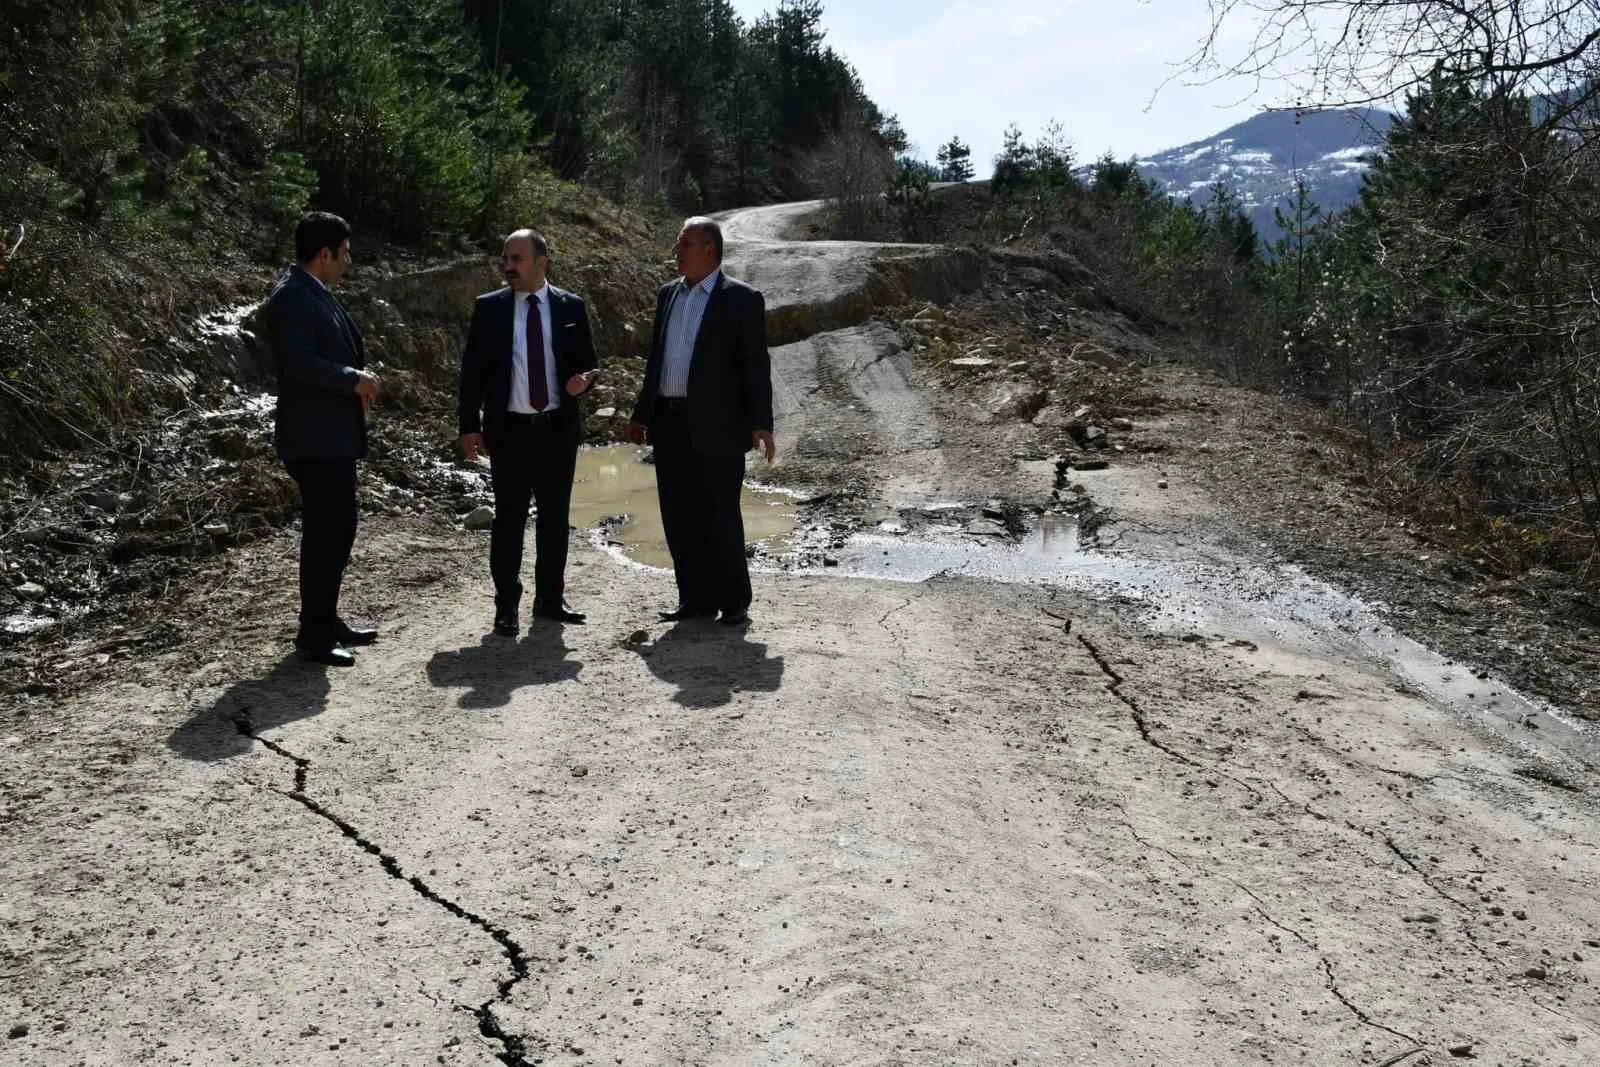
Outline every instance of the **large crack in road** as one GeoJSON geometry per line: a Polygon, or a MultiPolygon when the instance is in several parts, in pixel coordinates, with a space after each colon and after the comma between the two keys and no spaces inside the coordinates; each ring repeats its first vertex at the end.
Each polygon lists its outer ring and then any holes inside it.
{"type": "Polygon", "coordinates": [[[473,1009],[481,1035],[501,1046],[495,1052],[496,1057],[509,1067],[532,1067],[525,1037],[506,1031],[495,1015],[495,1005],[509,1002],[515,988],[530,975],[529,954],[512,936],[507,929],[439,893],[419,876],[407,873],[399,861],[352,824],[309,795],[307,791],[312,762],[257,732],[250,718],[248,707],[242,707],[234,715],[234,724],[239,734],[293,764],[294,774],[291,790],[276,790],[336,828],[345,838],[362,851],[376,858],[382,870],[391,878],[407,885],[423,899],[489,935],[501,949],[511,974],[497,983],[496,995],[473,1009]]]}

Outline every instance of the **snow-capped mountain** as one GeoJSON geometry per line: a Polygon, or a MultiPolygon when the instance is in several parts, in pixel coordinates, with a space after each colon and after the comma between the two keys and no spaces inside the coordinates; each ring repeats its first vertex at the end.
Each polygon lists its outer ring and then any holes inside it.
{"type": "Polygon", "coordinates": [[[1246,206],[1264,242],[1276,240],[1280,233],[1274,222],[1274,207],[1291,201],[1296,177],[1303,177],[1325,215],[1346,207],[1356,197],[1371,157],[1381,145],[1394,116],[1380,109],[1340,109],[1311,112],[1266,112],[1227,129],[1210,138],[1168,150],[1137,162],[1143,177],[1156,180],[1171,194],[1203,202],[1218,181],[1228,186],[1246,206]]]}

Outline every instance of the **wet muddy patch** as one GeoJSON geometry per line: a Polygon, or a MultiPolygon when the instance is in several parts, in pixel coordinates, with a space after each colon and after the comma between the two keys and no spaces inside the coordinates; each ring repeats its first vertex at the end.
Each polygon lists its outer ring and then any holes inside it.
{"type": "MultiPolygon", "coordinates": [[[[592,533],[597,544],[616,555],[646,566],[666,568],[672,566],[661,522],[654,468],[647,460],[647,449],[621,445],[582,449],[579,454],[569,515],[569,525],[592,533]]],[[[746,482],[741,501],[748,551],[755,558],[780,560],[793,551],[797,498],[789,492],[746,482]]]]}
{"type": "Polygon", "coordinates": [[[1211,545],[1169,558],[1138,554],[1129,548],[1106,549],[1102,540],[1085,534],[1076,516],[1056,513],[1024,515],[991,506],[952,503],[907,510],[834,540],[821,570],[840,576],[918,583],[946,576],[1039,585],[1077,592],[1131,607],[1150,628],[1195,639],[1231,641],[1239,649],[1270,643],[1301,651],[1379,663],[1406,688],[1413,688],[1516,741],[1549,743],[1592,769],[1600,767],[1600,732],[1542,701],[1525,695],[1492,672],[1438,653],[1387,624],[1381,605],[1368,603],[1285,563],[1254,561],[1211,545]]]}

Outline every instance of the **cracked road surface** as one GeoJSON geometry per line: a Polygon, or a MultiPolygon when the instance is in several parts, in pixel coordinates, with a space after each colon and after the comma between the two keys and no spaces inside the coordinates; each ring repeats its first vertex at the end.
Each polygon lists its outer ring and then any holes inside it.
{"type": "MultiPolygon", "coordinates": [[[[514,642],[485,636],[490,614],[481,538],[377,520],[363,527],[349,600],[386,627],[352,671],[322,673],[283,657],[294,561],[289,538],[240,550],[239,573],[275,576],[275,586],[203,590],[192,643],[130,661],[101,688],[64,701],[8,700],[0,736],[0,1059],[9,1064],[1440,1064],[1573,1065],[1600,1063],[1600,820],[1591,777],[1564,770],[1537,735],[1516,744],[1345,650],[1150,627],[1136,605],[1052,586],[946,577],[895,583],[811,573],[759,573],[750,630],[650,621],[671,599],[670,577],[576,547],[568,595],[590,613],[587,627],[535,626],[514,642]]],[[[1048,495],[1025,464],[1004,479],[974,472],[983,437],[937,413],[891,332],[859,322],[779,347],[780,440],[790,471],[847,473],[884,508],[950,493],[1048,495]]],[[[782,227],[758,211],[728,227],[776,243],[782,227]]],[[[1145,543],[1182,520],[1154,510],[1139,521],[1145,543]]],[[[754,267],[761,243],[729,249],[754,267]]]]}

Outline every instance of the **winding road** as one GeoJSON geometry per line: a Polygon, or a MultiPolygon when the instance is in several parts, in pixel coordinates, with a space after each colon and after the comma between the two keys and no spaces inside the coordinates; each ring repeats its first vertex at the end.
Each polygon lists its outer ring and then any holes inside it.
{"type": "MultiPolygon", "coordinates": [[[[491,637],[482,537],[376,518],[362,529],[348,601],[385,628],[352,671],[321,673],[284,654],[293,578],[292,538],[240,550],[238,582],[204,592],[207,609],[234,616],[227,640],[150,647],[108,684],[63,704],[10,701],[0,738],[0,1061],[30,1067],[78,1064],[1097,1064],[1567,1064],[1600,1063],[1600,820],[1588,757],[1546,735],[1471,717],[1345,640],[1284,637],[1263,597],[1253,616],[1164,619],[1169,592],[940,567],[889,581],[866,576],[879,544],[857,530],[845,567],[759,573],[750,630],[652,621],[672,599],[670,578],[575,543],[568,596],[590,614],[587,627],[534,627],[514,642],[491,637]]],[[[766,291],[774,325],[781,479],[859,494],[865,516],[888,523],[1001,498],[1012,513],[1031,515],[1051,494],[1052,471],[985,445],[986,429],[951,422],[879,309],[976,286],[974,256],[936,248],[784,240],[803,204],[727,215],[729,270],[766,291]]],[[[1146,505],[1136,543],[1174,560],[1177,514],[1146,505]]],[[[1133,470],[1088,485],[1125,517],[1146,500],[1133,470]]],[[[954,530],[967,545],[1012,543],[954,530]]]]}

